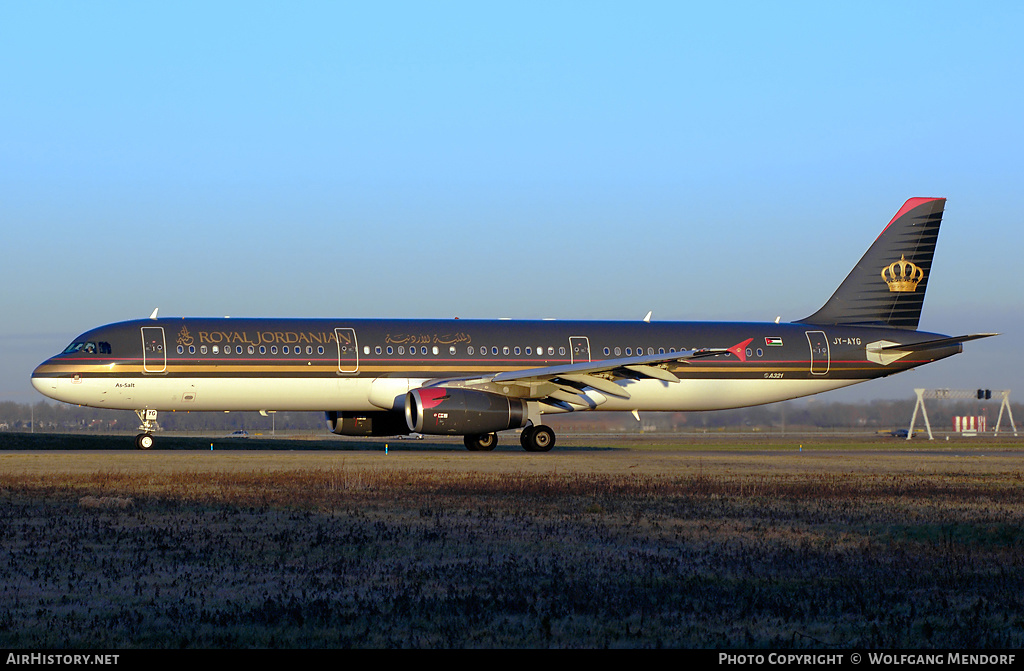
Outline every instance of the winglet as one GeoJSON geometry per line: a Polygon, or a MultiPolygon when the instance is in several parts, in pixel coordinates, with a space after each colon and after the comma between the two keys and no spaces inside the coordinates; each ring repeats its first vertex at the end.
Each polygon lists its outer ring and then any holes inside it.
{"type": "Polygon", "coordinates": [[[754,339],[750,338],[726,349],[726,350],[739,358],[741,362],[746,362],[746,348],[754,339]]]}

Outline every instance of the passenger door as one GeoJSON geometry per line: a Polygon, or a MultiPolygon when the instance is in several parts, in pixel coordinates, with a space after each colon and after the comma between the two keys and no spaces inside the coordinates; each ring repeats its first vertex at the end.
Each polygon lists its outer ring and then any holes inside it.
{"type": "Polygon", "coordinates": [[[165,339],[163,327],[146,326],[141,328],[141,332],[143,347],[143,373],[152,374],[165,373],[167,365],[165,339]]]}
{"type": "Polygon", "coordinates": [[[806,334],[810,349],[810,371],[812,375],[824,375],[828,373],[830,366],[830,354],[829,347],[826,335],[823,331],[807,331],[806,334]]]}
{"type": "Polygon", "coordinates": [[[336,328],[335,331],[338,348],[338,374],[352,374],[358,372],[358,344],[355,331],[351,328],[336,328]]]}
{"type": "Polygon", "coordinates": [[[588,337],[582,336],[571,336],[569,339],[571,359],[570,363],[585,363],[591,361],[589,342],[588,337]]]}

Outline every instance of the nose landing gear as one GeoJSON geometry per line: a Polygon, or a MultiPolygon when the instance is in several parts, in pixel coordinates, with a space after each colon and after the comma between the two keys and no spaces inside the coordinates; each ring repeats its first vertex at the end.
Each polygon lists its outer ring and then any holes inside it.
{"type": "Polygon", "coordinates": [[[151,432],[157,427],[157,410],[146,409],[135,411],[141,422],[139,429],[144,432],[139,434],[135,438],[136,449],[147,450],[151,448],[155,442],[151,432]]]}

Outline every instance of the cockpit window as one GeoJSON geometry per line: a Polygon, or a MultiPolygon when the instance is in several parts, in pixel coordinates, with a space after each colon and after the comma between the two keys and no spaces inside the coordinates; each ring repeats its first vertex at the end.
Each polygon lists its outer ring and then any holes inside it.
{"type": "Polygon", "coordinates": [[[62,354],[84,353],[85,354],[111,354],[111,347],[108,342],[100,341],[77,341],[68,346],[62,354]]]}

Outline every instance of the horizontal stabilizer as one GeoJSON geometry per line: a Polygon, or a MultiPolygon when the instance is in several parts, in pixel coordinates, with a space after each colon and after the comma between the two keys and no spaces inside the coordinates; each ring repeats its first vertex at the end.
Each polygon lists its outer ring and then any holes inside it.
{"type": "Polygon", "coordinates": [[[892,344],[877,348],[877,351],[898,351],[907,352],[924,351],[944,347],[969,341],[999,335],[998,333],[980,333],[939,339],[906,344],[892,344]]]}

